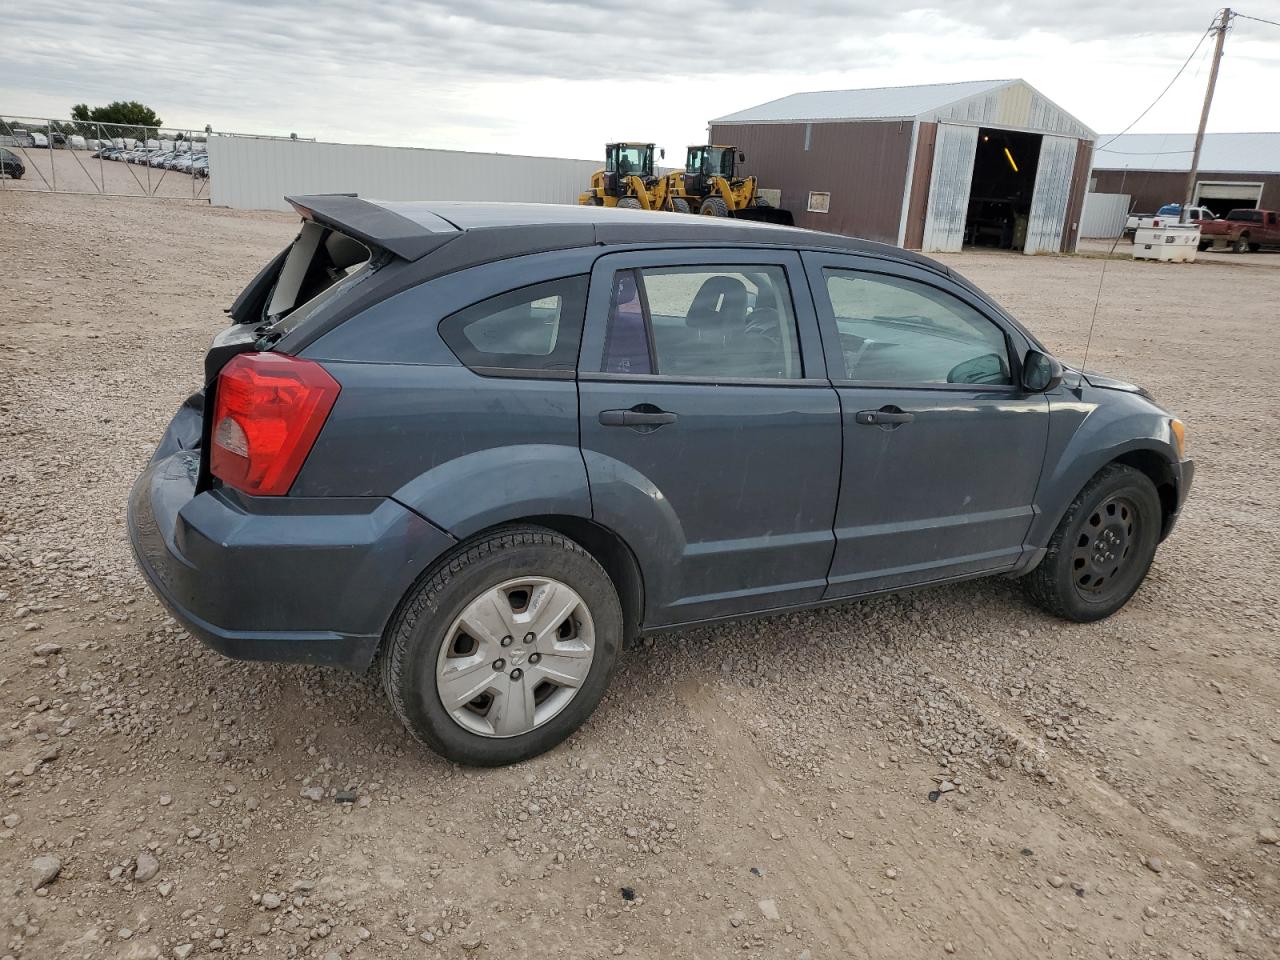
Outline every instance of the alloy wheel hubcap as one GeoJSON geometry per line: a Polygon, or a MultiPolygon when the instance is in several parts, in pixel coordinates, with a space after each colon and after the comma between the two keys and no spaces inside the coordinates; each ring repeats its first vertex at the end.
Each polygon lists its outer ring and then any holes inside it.
{"type": "Polygon", "coordinates": [[[1128,567],[1140,529],[1140,519],[1136,506],[1127,497],[1113,496],[1100,503],[1086,520],[1077,537],[1072,553],[1072,566],[1074,581],[1080,591],[1088,595],[1099,595],[1116,586],[1121,573],[1128,567]]]}
{"type": "Polygon", "coordinates": [[[436,687],[440,701],[453,720],[470,732],[489,737],[504,738],[522,735],[548,722],[568,705],[588,678],[595,651],[594,624],[588,607],[578,593],[564,583],[545,577],[524,577],[498,584],[472,600],[450,627],[439,653],[436,670],[436,687]]]}

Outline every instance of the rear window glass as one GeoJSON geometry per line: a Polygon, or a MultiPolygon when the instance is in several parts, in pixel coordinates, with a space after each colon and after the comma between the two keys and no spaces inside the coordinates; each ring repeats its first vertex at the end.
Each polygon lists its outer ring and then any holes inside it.
{"type": "Polygon", "coordinates": [[[519,289],[490,298],[445,318],[439,328],[441,336],[452,351],[467,366],[483,374],[517,376],[537,372],[572,376],[575,369],[583,321],[588,280],[584,275],[550,281],[519,289]]]}
{"type": "Polygon", "coordinates": [[[365,245],[339,232],[308,221],[290,248],[271,289],[264,317],[272,322],[288,317],[296,324],[330,296],[337,292],[343,281],[361,272],[370,263],[371,253],[365,245]]]}

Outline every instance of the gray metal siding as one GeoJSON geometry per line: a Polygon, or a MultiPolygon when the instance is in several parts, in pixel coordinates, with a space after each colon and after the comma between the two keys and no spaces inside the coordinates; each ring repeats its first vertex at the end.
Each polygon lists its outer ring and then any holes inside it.
{"type": "Polygon", "coordinates": [[[973,174],[978,133],[978,127],[939,123],[934,153],[927,213],[925,222],[922,248],[923,252],[960,252],[962,245],[973,174]]]}
{"type": "Polygon", "coordinates": [[[781,205],[794,213],[796,225],[888,243],[897,243],[911,150],[913,123],[909,121],[870,121],[859,123],[806,123],[712,124],[710,135],[712,143],[737,146],[746,154],[745,172],[757,176],[760,188],[781,189],[781,205]],[[828,214],[807,212],[809,192],[829,192],[831,196],[828,214]],[[805,150],[806,126],[809,130],[809,149],[805,150]]]}
{"type": "Polygon", "coordinates": [[[1071,195],[1076,157],[1077,139],[1044,135],[1042,141],[1023,252],[1029,255],[1039,253],[1056,253],[1061,250],[1064,226],[1071,195]]]}
{"type": "Polygon", "coordinates": [[[350,192],[388,200],[476,200],[575,203],[580,192],[589,185],[590,175],[603,164],[596,161],[362,145],[230,137],[210,137],[208,145],[210,161],[210,193],[212,205],[244,209],[290,209],[282,198],[286,195],[350,192]]]}
{"type": "Polygon", "coordinates": [[[1081,238],[1114,238],[1120,236],[1126,224],[1131,200],[1128,194],[1087,193],[1080,232],[1081,238]]]}

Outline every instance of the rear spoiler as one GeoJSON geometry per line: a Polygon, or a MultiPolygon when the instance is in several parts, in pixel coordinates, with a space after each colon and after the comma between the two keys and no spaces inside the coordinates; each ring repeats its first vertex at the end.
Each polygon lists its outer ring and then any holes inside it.
{"type": "Polygon", "coordinates": [[[455,226],[442,218],[427,214],[431,218],[424,223],[409,219],[351,193],[285,197],[302,218],[330,227],[373,248],[387,251],[407,261],[416,261],[461,234],[455,226]]]}

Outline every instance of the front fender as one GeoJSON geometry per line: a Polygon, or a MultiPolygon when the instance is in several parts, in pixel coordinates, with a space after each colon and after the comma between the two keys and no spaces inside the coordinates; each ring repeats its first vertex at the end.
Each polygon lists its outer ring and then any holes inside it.
{"type": "Polygon", "coordinates": [[[460,540],[494,525],[531,516],[558,514],[590,519],[591,499],[584,462],[576,445],[531,444],[488,448],[452,459],[431,469],[399,488],[393,498],[460,540]]]}
{"type": "Polygon", "coordinates": [[[1067,391],[1051,400],[1050,432],[1045,464],[1037,494],[1037,514],[1028,536],[1029,544],[1040,547],[1045,546],[1070,504],[1094,475],[1111,462],[1136,451],[1147,451],[1160,456],[1175,477],[1179,460],[1170,429],[1171,415],[1141,396],[1118,391],[1090,389],[1079,399],[1067,391]]]}

